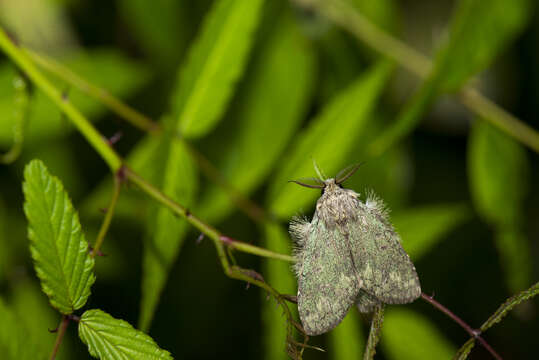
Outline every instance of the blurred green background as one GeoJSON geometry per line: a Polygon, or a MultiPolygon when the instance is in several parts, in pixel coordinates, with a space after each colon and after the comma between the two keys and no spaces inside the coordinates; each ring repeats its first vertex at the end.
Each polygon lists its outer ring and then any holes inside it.
{"type": "MultiPolygon", "coordinates": [[[[506,298],[529,287],[538,280],[539,232],[539,146],[527,146],[492,125],[496,115],[486,121],[463,105],[470,97],[458,91],[468,84],[533,128],[539,130],[539,18],[534,0],[502,1],[344,0],[373,24],[434,60],[432,70],[418,62],[426,80],[401,67],[408,59],[389,60],[367,43],[381,44],[375,33],[362,30],[367,41],[361,41],[327,16],[327,9],[304,7],[304,1],[220,0],[112,0],[0,0],[0,24],[22,45],[59,62],[89,82],[103,88],[169,129],[176,128],[200,155],[196,157],[171,135],[149,136],[56,75],[43,70],[105,137],[123,133],[115,147],[135,170],[228,236],[283,253],[292,251],[285,225],[294,214],[312,215],[318,192],[286,182],[291,179],[314,176],[311,157],[331,176],[349,163],[366,162],[346,186],[363,194],[371,188],[389,205],[393,222],[415,264],[425,293],[431,294],[474,327],[479,327],[506,298]],[[249,216],[214,179],[201,159],[207,159],[234,190],[263,209],[266,217],[249,216]]],[[[124,186],[113,224],[96,265],[97,279],[87,308],[100,308],[148,331],[158,344],[178,358],[285,358],[285,318],[274,301],[259,289],[225,277],[210,239],[197,243],[199,233],[152,202],[133,185],[124,186]]],[[[31,95],[22,153],[12,165],[0,165],[0,296],[46,356],[56,338],[46,330],[56,327],[61,317],[51,309],[34,272],[28,248],[21,185],[24,164],[39,157],[64,184],[80,213],[82,225],[90,242],[95,239],[112,190],[111,176],[105,163],[47,97],[35,88],[31,95]]],[[[460,327],[420,299],[413,304],[388,307],[377,359],[449,359],[469,337],[460,327]]],[[[536,299],[522,304],[484,337],[506,359],[536,358],[539,327],[536,299]]],[[[369,321],[354,310],[337,329],[310,342],[327,350],[326,354],[307,349],[305,359],[348,359],[362,356],[369,321]]],[[[10,149],[16,124],[16,67],[0,52],[0,150],[10,149]]],[[[285,294],[296,292],[290,264],[236,252],[235,257],[240,266],[255,269],[274,287],[285,294]]],[[[90,358],[72,325],[60,352],[60,359],[90,358]]],[[[478,345],[469,358],[492,358],[478,345]]]]}

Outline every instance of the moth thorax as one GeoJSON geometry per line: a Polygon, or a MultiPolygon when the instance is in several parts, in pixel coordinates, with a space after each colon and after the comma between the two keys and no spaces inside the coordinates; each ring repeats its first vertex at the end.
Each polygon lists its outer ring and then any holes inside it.
{"type": "Polygon", "coordinates": [[[333,182],[327,182],[324,190],[324,194],[319,199],[317,203],[316,210],[318,218],[325,222],[328,227],[332,227],[336,224],[344,224],[350,221],[356,220],[358,211],[359,201],[357,194],[352,190],[342,188],[333,182]]]}

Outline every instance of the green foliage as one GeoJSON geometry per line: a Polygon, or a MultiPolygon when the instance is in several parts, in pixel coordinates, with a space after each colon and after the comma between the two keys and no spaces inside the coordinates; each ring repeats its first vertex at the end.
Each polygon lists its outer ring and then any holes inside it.
{"type": "MultiPolygon", "coordinates": [[[[41,290],[38,284],[30,278],[21,279],[14,287],[11,300],[11,306],[19,324],[26,330],[28,338],[32,340],[42,357],[49,353],[53,347],[56,336],[45,329],[54,329],[58,326],[59,318],[58,313],[48,305],[46,296],[41,290]]],[[[57,357],[58,360],[67,360],[71,358],[73,348],[73,344],[70,338],[65,338],[57,357]]]]}
{"type": "MultiPolygon", "coordinates": [[[[235,120],[232,130],[227,132],[227,138],[223,143],[224,147],[222,155],[217,165],[225,179],[242,194],[248,195],[263,182],[296,132],[310,102],[316,67],[314,49],[301,34],[299,29],[289,14],[285,14],[277,25],[276,30],[264,43],[256,57],[253,66],[247,74],[248,81],[241,89],[238,96],[239,104],[232,110],[232,116],[235,120]],[[294,83],[289,81],[294,77],[294,83]]],[[[216,185],[210,185],[200,201],[198,213],[206,220],[212,222],[218,221],[233,209],[233,203],[228,193],[216,185]]]]}
{"type": "Polygon", "coordinates": [[[429,359],[450,359],[456,351],[455,347],[444,337],[433,323],[423,316],[409,310],[395,308],[386,313],[382,337],[383,337],[382,348],[389,359],[394,359],[405,360],[412,359],[416,360],[429,359]],[[420,343],[417,339],[421,339],[420,343]]]}
{"type": "Polygon", "coordinates": [[[511,297],[498,308],[481,327],[480,330],[483,332],[502,320],[514,307],[531,298],[539,294],[539,282],[528,289],[523,291],[516,295],[511,297]]]}
{"type": "Polygon", "coordinates": [[[78,216],[60,180],[50,175],[44,164],[38,160],[34,160],[27,165],[24,172],[25,180],[23,187],[25,198],[24,210],[29,222],[30,249],[35,265],[36,272],[41,281],[42,289],[48,296],[52,306],[64,314],[70,314],[75,310],[84,306],[90,294],[90,289],[95,280],[93,272],[94,259],[90,257],[87,243],[82,232],[78,216]]]}
{"type": "MultiPolygon", "coordinates": [[[[534,297],[539,294],[539,282],[530,287],[530,288],[519,293],[506,300],[482,325],[479,330],[484,332],[500,321],[516,306],[534,297]]],[[[467,359],[468,356],[475,344],[475,338],[470,338],[458,351],[454,358],[455,359],[462,360],[467,359]]]]}
{"type": "Polygon", "coordinates": [[[316,160],[327,174],[334,174],[344,166],[343,160],[353,146],[367,123],[369,115],[391,72],[391,66],[383,61],[367,71],[352,84],[333,98],[310,124],[308,128],[301,132],[285,159],[282,167],[275,176],[269,191],[270,209],[281,218],[288,218],[304,206],[313,203],[317,196],[317,192],[307,191],[295,185],[286,183],[291,180],[312,175],[312,159],[316,160]]]}
{"type": "Polygon", "coordinates": [[[527,176],[529,166],[524,149],[512,139],[508,137],[498,130],[483,122],[475,122],[470,135],[468,149],[468,168],[470,188],[474,204],[481,216],[495,228],[495,240],[506,275],[506,281],[511,291],[518,291],[526,287],[531,281],[532,261],[529,255],[529,246],[520,225],[523,217],[523,203],[528,191],[527,176]]]}
{"type": "Polygon", "coordinates": [[[338,360],[357,359],[361,358],[365,349],[365,341],[364,334],[360,326],[360,317],[357,309],[353,308],[344,319],[334,330],[330,332],[330,338],[331,342],[329,346],[329,350],[332,358],[338,360]]]}
{"type": "MultiPolygon", "coordinates": [[[[171,65],[178,60],[178,56],[186,45],[188,26],[185,25],[189,20],[186,3],[185,1],[171,0],[153,0],[151,6],[147,6],[146,0],[120,0],[118,3],[125,21],[129,24],[129,28],[136,34],[137,39],[149,56],[156,58],[155,60],[162,64],[171,65]]],[[[166,70],[170,70],[168,66],[166,70]]]]}
{"type": "Polygon", "coordinates": [[[498,0],[487,2],[480,0],[460,0],[452,18],[447,42],[442,46],[437,55],[430,74],[421,87],[406,104],[394,123],[372,146],[371,151],[375,154],[382,153],[417,126],[422,115],[435,98],[444,93],[457,91],[472,76],[492,62],[495,57],[522,29],[526,23],[531,5],[529,0],[516,0],[508,8],[506,0],[498,0]]]}
{"type": "Polygon", "coordinates": [[[204,135],[212,129],[220,118],[233,92],[235,84],[243,72],[253,40],[253,33],[257,26],[260,16],[260,10],[264,0],[219,0],[214,3],[212,10],[205,19],[202,29],[190,50],[187,60],[182,69],[179,82],[173,98],[173,112],[179,119],[178,128],[183,136],[190,137],[199,137],[204,135]]]}
{"type": "Polygon", "coordinates": [[[436,205],[429,205],[410,209],[394,214],[390,219],[403,240],[403,246],[412,259],[416,261],[436,245],[437,242],[443,239],[446,234],[470,218],[471,212],[469,208],[463,204],[440,204],[436,205]]]}
{"type": "MultiPolygon", "coordinates": [[[[268,295],[263,293],[262,303],[262,321],[264,328],[264,359],[288,359],[285,346],[288,334],[286,320],[281,309],[277,307],[273,298],[268,298],[268,295]]],[[[296,294],[296,282],[290,264],[269,259],[263,261],[263,271],[266,281],[273,287],[280,292],[284,294],[296,294]]],[[[264,246],[269,249],[281,253],[290,253],[290,243],[288,235],[280,226],[268,224],[264,228],[264,246]]]]}
{"type": "MultiPolygon", "coordinates": [[[[187,227],[186,219],[179,219],[167,208],[154,204],[149,212],[147,230],[144,249],[142,289],[141,312],[139,322],[140,328],[147,331],[149,327],[168,274],[183,242],[187,227]]],[[[166,164],[161,179],[161,184],[162,191],[173,199],[189,207],[195,196],[197,185],[196,166],[182,143],[169,138],[155,154],[154,165],[166,164]]]]}
{"type": "Polygon", "coordinates": [[[483,216],[485,220],[493,224],[506,225],[514,225],[521,216],[522,206],[527,190],[526,177],[528,165],[524,149],[512,139],[490,125],[480,121],[475,121],[470,135],[468,149],[468,165],[469,179],[472,198],[479,213],[483,216]]]}
{"type": "MultiPolygon", "coordinates": [[[[391,219],[424,284],[432,286],[432,274],[442,272],[438,245],[446,239],[454,265],[474,263],[474,273],[495,268],[488,246],[496,246],[508,293],[516,293],[532,284],[537,249],[530,245],[537,229],[529,224],[537,212],[536,164],[521,144],[539,151],[539,137],[532,119],[536,61],[533,31],[515,41],[533,17],[533,0],[459,0],[443,34],[449,0],[437,2],[418,1],[399,12],[397,1],[339,0],[154,0],[120,0],[101,6],[87,0],[13,2],[0,0],[0,49],[7,57],[0,62],[0,154],[8,153],[13,166],[0,167],[0,357],[10,359],[44,359],[51,351],[56,337],[45,330],[56,327],[61,311],[63,324],[79,320],[73,313],[87,303],[95,273],[76,210],[63,187],[79,206],[93,239],[111,198],[112,178],[94,152],[103,155],[123,187],[99,262],[100,291],[111,291],[91,298],[102,309],[121,306],[126,319],[138,318],[140,330],[99,310],[89,310],[81,316],[78,333],[92,355],[104,359],[172,359],[146,334],[156,316],[156,338],[180,358],[227,356],[284,359],[301,336],[274,297],[252,285],[250,290],[224,277],[250,274],[280,293],[294,295],[297,288],[291,263],[279,260],[294,252],[285,225],[293,215],[309,215],[319,193],[287,183],[313,174],[311,159],[315,159],[329,177],[350,163],[366,162],[346,186],[365,196],[371,188],[390,205],[391,219]],[[162,119],[151,134],[140,135],[125,122],[144,117],[119,110],[121,97],[145,114],[162,119]],[[94,87],[76,82],[64,68],[44,65],[30,50],[53,57],[94,87]],[[403,105],[402,98],[416,81],[393,71],[400,64],[425,79],[403,105]],[[452,92],[477,118],[468,130],[461,108],[446,100],[452,92]],[[41,286],[27,276],[31,266],[25,240],[27,224],[23,213],[28,217],[31,254],[41,286]],[[522,122],[483,98],[475,86],[524,117],[522,122]],[[433,64],[401,41],[402,37],[428,55],[431,40],[434,44],[433,64]],[[443,97],[421,131],[414,132],[431,104],[443,97]],[[457,242],[452,231],[466,222],[470,232],[457,242]],[[20,180],[23,164],[35,158],[24,170],[24,213],[21,208],[20,180]],[[122,141],[111,145],[104,138],[122,130],[122,141]],[[187,243],[201,232],[206,236],[199,246],[187,243]],[[22,78],[31,86],[13,88],[14,80],[22,78]],[[405,22],[407,36],[393,36],[405,22]],[[485,224],[471,221],[473,208],[485,224]],[[176,263],[185,241],[185,255],[176,263]]],[[[324,338],[309,339],[304,358],[314,356],[308,345],[327,343],[330,359],[372,358],[380,350],[387,359],[467,358],[477,341],[471,337],[458,351],[448,340],[465,334],[453,324],[435,323],[403,305],[390,309],[375,312],[367,340],[357,310],[353,308],[343,322],[324,338]]],[[[459,293],[466,303],[463,319],[479,309],[495,308],[499,279],[486,276],[471,289],[463,279],[471,269],[451,270],[433,291],[459,293]]],[[[537,321],[528,318],[530,331],[514,336],[484,337],[499,352],[528,354],[519,343],[533,342],[537,321]]],[[[480,327],[483,332],[504,318],[516,306],[539,293],[538,284],[510,298],[480,327]]],[[[55,359],[79,358],[84,348],[70,346],[72,323],[55,359]]],[[[524,311],[513,319],[519,326],[528,314],[524,311]]],[[[296,320],[296,306],[286,303],[296,320]]],[[[522,310],[534,310],[535,302],[522,310]]]]}
{"type": "Polygon", "coordinates": [[[0,352],[3,358],[8,359],[32,360],[33,359],[46,359],[46,353],[39,352],[39,347],[35,344],[34,340],[30,335],[29,331],[20,322],[12,309],[8,307],[4,300],[0,296],[0,319],[3,319],[0,323],[0,352]]]}
{"type": "Polygon", "coordinates": [[[98,309],[86,311],[82,316],[79,323],[79,338],[86,344],[91,355],[102,360],[131,359],[135,360],[162,359],[173,359],[169,352],[160,348],[149,336],[140,331],[133,328],[130,324],[125,321],[114,318],[108,314],[98,309]]]}
{"type": "MultiPolygon", "coordinates": [[[[100,49],[86,52],[76,52],[62,57],[62,61],[74,72],[87,79],[91,79],[92,83],[105,89],[112,94],[119,97],[126,97],[132,94],[149,80],[149,74],[148,69],[115,50],[109,49],[100,49]]],[[[26,142],[30,144],[38,140],[44,141],[54,139],[72,129],[63,118],[58,108],[41,92],[36,92],[30,105],[29,114],[29,125],[25,135],[26,142]]],[[[13,137],[12,128],[15,124],[15,120],[11,115],[13,104],[13,97],[12,82],[15,76],[14,69],[7,64],[0,64],[0,144],[11,144],[13,137]]],[[[70,87],[66,82],[51,75],[51,78],[61,91],[65,91],[70,101],[87,116],[92,119],[97,119],[105,113],[105,107],[98,101],[90,98],[75,88],[70,87]]]]}
{"type": "Polygon", "coordinates": [[[525,26],[530,16],[532,8],[532,0],[520,0],[512,1],[511,6],[507,6],[507,2],[503,0],[495,0],[487,3],[480,0],[460,0],[457,4],[451,20],[449,40],[439,52],[434,69],[434,77],[438,77],[442,91],[449,92],[458,90],[469,78],[488,66],[493,60],[515,37],[525,26]]]}

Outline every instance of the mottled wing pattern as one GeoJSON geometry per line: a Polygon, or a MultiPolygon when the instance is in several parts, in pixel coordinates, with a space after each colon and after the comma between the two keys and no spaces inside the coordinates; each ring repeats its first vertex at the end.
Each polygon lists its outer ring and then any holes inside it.
{"type": "MultiPolygon", "coordinates": [[[[354,250],[354,260],[357,265],[359,274],[363,282],[362,289],[383,303],[395,304],[410,303],[421,295],[420,283],[414,266],[409,257],[400,244],[400,237],[389,222],[383,205],[378,199],[369,199],[365,204],[361,204],[358,213],[358,221],[349,224],[354,250]]],[[[364,304],[370,301],[361,298],[364,304]]]]}
{"type": "Polygon", "coordinates": [[[309,335],[318,335],[330,330],[340,323],[354,303],[361,287],[361,281],[355,271],[348,235],[340,233],[338,226],[328,230],[325,224],[315,216],[311,223],[301,223],[296,221],[291,228],[292,235],[296,238],[299,247],[296,253],[298,260],[296,267],[298,279],[298,292],[297,297],[299,314],[305,331],[309,335]]]}
{"type": "Polygon", "coordinates": [[[374,311],[375,307],[381,303],[377,298],[373,296],[361,289],[356,299],[356,303],[359,311],[362,313],[369,313],[373,311],[374,311]]]}

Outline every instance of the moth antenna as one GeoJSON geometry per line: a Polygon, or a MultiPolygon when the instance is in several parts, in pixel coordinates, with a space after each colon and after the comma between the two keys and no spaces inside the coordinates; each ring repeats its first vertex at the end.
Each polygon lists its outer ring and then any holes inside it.
{"type": "Polygon", "coordinates": [[[328,178],[326,176],[318,165],[315,159],[313,157],[312,159],[313,165],[318,176],[320,180],[324,181],[328,178]]]}
{"type": "Polygon", "coordinates": [[[317,183],[315,184],[309,184],[305,182],[303,182],[299,180],[290,180],[287,182],[292,182],[297,184],[308,188],[323,189],[325,186],[325,184],[318,179],[316,178],[315,178],[304,179],[306,180],[311,180],[317,183]]]}
{"type": "Polygon", "coordinates": [[[361,162],[359,163],[353,164],[343,169],[337,174],[335,178],[335,182],[338,184],[342,184],[343,183],[355,173],[365,162],[361,162]]]}

